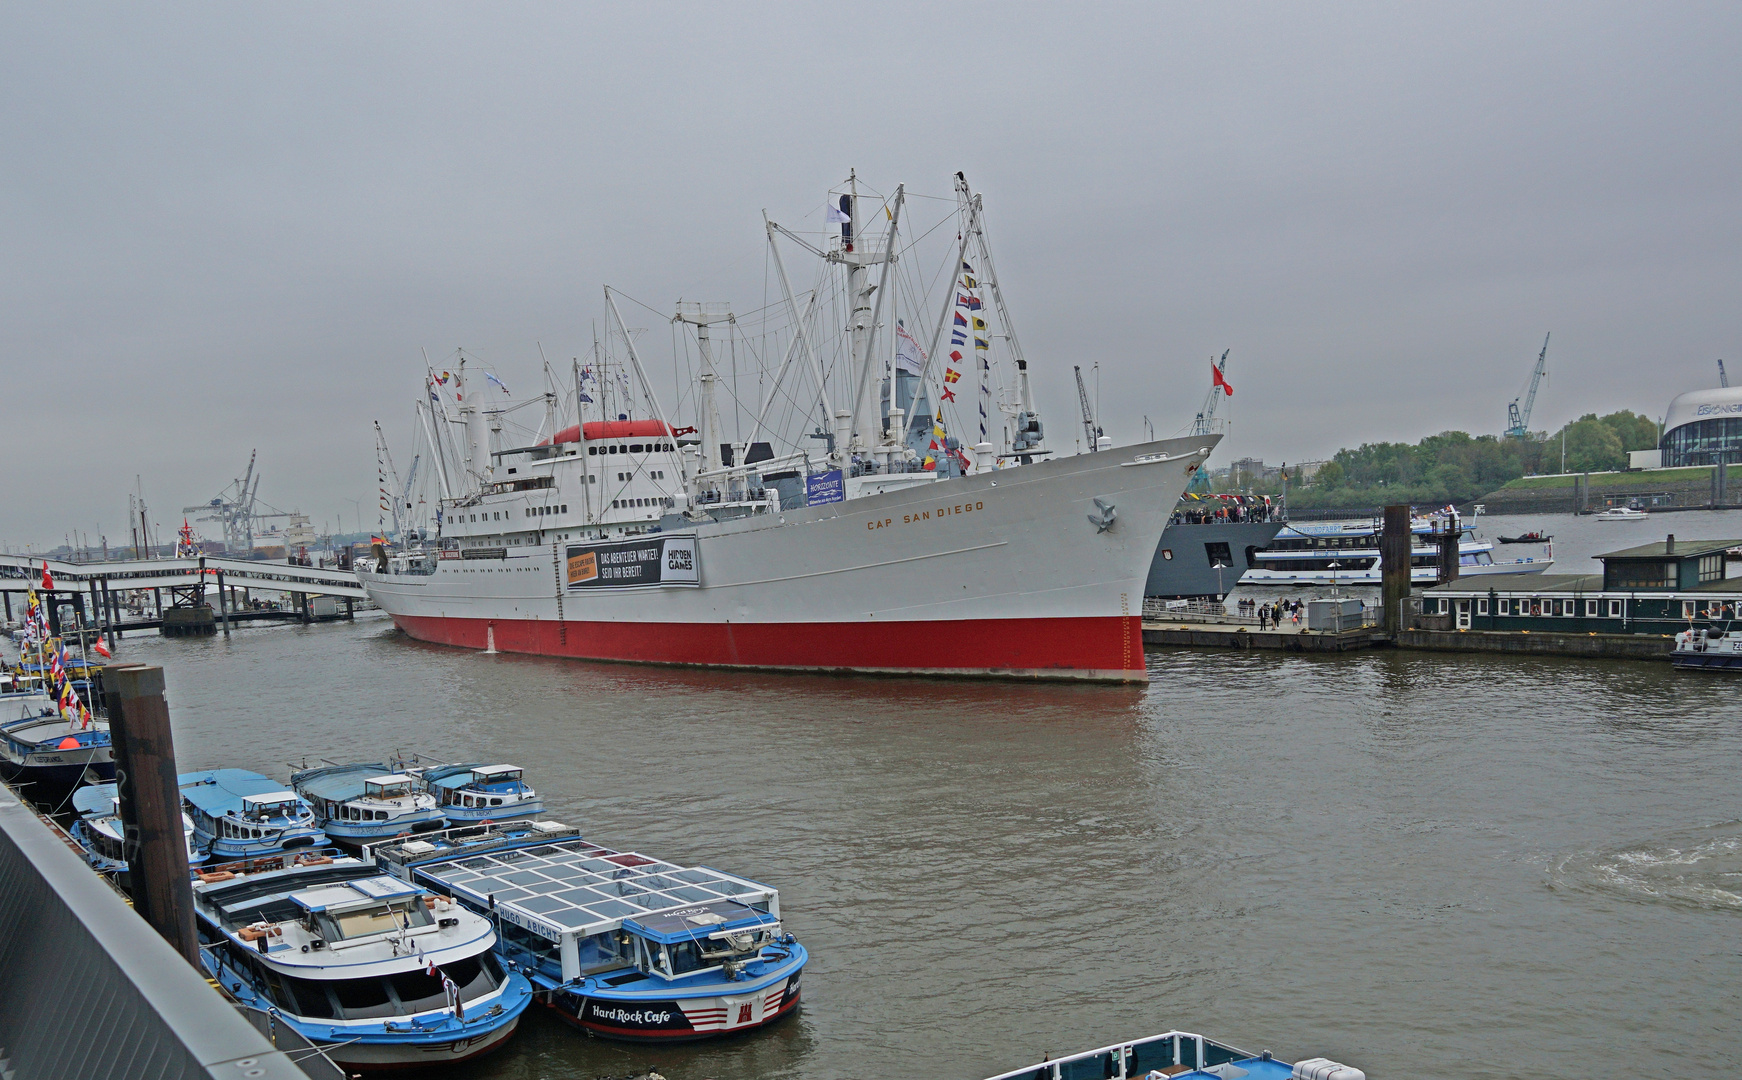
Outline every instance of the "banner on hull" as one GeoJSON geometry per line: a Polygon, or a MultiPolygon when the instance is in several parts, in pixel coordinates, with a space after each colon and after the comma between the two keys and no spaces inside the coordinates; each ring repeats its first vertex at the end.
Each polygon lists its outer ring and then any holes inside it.
{"type": "Polygon", "coordinates": [[[567,546],[566,550],[567,584],[570,591],[670,586],[699,587],[699,563],[696,537],[658,536],[617,542],[567,546]]]}

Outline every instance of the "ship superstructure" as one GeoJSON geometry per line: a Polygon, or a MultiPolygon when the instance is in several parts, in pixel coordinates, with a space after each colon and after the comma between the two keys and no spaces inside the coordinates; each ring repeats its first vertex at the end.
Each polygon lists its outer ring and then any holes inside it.
{"type": "Polygon", "coordinates": [[[1213,433],[1060,456],[1049,449],[985,236],[979,197],[957,176],[959,229],[944,255],[955,272],[944,297],[926,297],[903,272],[905,189],[879,200],[863,197],[856,177],[830,196],[823,236],[766,224],[785,314],[785,351],[770,388],[734,429],[721,420],[722,375],[714,350],[737,318],[723,305],[680,303],[673,317],[696,375],[686,396],[695,424],[683,427],[664,406],[611,290],[605,303],[620,351],[573,370],[573,411],[558,417],[561,394],[549,389],[540,434],[523,442],[505,435],[514,405],[490,408],[480,394],[503,380],[462,360],[432,377],[420,420],[443,495],[437,531],[359,575],[372,598],[412,637],[466,647],[615,660],[727,666],[1144,681],[1140,623],[1143,589],[1160,534],[1187,480],[1219,439],[1213,433]],[[780,245],[802,247],[819,266],[809,294],[794,291],[780,245]],[[839,333],[822,333],[823,295],[846,319],[839,333]],[[866,221],[884,222],[880,235],[866,236],[866,221]]]}

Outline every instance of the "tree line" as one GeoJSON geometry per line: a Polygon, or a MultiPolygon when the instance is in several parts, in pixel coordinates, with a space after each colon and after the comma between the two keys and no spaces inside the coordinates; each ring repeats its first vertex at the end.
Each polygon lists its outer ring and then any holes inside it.
{"type": "Polygon", "coordinates": [[[1588,413],[1551,434],[1522,439],[1449,431],[1426,437],[1415,444],[1396,442],[1366,443],[1354,449],[1342,449],[1308,481],[1289,476],[1289,503],[1301,507],[1369,506],[1384,502],[1427,504],[1468,502],[1523,476],[1547,473],[1621,470],[1627,466],[1627,452],[1656,448],[1660,434],[1656,423],[1645,416],[1624,410],[1601,416],[1588,413]]]}

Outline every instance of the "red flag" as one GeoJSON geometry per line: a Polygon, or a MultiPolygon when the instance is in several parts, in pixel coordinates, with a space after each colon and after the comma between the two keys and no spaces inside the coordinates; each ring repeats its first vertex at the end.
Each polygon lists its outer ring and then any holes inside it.
{"type": "Polygon", "coordinates": [[[1212,363],[1212,368],[1213,388],[1219,387],[1225,391],[1226,395],[1231,397],[1233,392],[1231,385],[1226,381],[1220,368],[1217,364],[1212,363]]]}
{"type": "Polygon", "coordinates": [[[105,658],[112,658],[111,650],[107,647],[103,639],[99,636],[94,643],[94,651],[98,654],[105,658]]]}
{"type": "Polygon", "coordinates": [[[43,561],[42,566],[41,587],[45,590],[51,591],[55,589],[54,583],[48,567],[46,561],[43,561]]]}

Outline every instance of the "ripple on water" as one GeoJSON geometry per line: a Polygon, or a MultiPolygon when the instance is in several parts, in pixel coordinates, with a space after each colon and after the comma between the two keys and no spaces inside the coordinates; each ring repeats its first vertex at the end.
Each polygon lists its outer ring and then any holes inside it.
{"type": "Polygon", "coordinates": [[[1640,902],[1664,902],[1704,910],[1742,912],[1742,821],[1731,821],[1682,835],[1661,837],[1610,849],[1569,855],[1555,864],[1550,875],[1551,888],[1601,892],[1640,902]]]}

